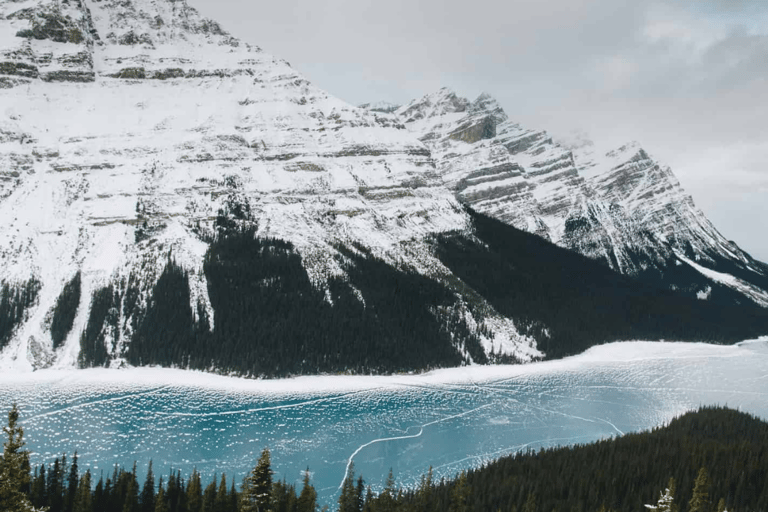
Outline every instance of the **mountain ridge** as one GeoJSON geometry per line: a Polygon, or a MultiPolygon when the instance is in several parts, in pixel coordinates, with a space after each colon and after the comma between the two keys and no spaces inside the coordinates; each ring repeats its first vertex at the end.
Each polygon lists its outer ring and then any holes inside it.
{"type": "Polygon", "coordinates": [[[682,188],[671,169],[658,163],[636,141],[600,155],[591,141],[582,137],[573,143],[561,145],[544,131],[529,130],[511,121],[496,100],[484,92],[474,101],[463,98],[447,87],[401,106],[394,114],[428,146],[435,156],[438,170],[446,184],[461,202],[516,227],[539,235],[557,244],[606,263],[610,268],[625,274],[651,278],[694,296],[708,295],[713,282],[724,284],[760,306],[768,307],[768,268],[721,235],[682,188]],[[699,273],[699,279],[684,278],[675,268],[685,264],[699,273]],[[732,272],[740,276],[720,276],[732,272]]]}
{"type": "MultiPolygon", "coordinates": [[[[463,240],[451,247],[468,259],[481,258],[477,235],[479,217],[462,206],[470,197],[482,198],[498,174],[517,184],[527,168],[546,197],[566,198],[588,186],[575,169],[573,153],[554,145],[544,132],[531,133],[508,122],[506,114],[488,94],[471,103],[447,92],[427,110],[405,105],[395,115],[355,108],[317,88],[285,62],[231,37],[214,22],[201,17],[185,1],[91,0],[6,2],[0,2],[0,107],[6,115],[0,121],[0,230],[0,367],[21,369],[159,364],[254,376],[276,376],[317,371],[386,372],[496,361],[529,361],[545,355],[536,345],[546,341],[548,329],[539,318],[502,312],[449,267],[446,240],[463,240]],[[451,150],[463,146],[496,156],[491,166],[446,166],[451,150]],[[446,135],[420,140],[408,125],[420,121],[426,130],[443,102],[450,108],[446,135]],[[504,144],[481,146],[502,136],[504,144]]],[[[747,310],[742,330],[723,327],[717,339],[736,341],[734,332],[749,336],[762,326],[761,313],[747,310]]],[[[550,218],[534,218],[534,233],[566,232],[556,201],[549,205],[550,218]]],[[[733,273],[752,287],[743,264],[711,284],[717,297],[733,283],[733,273]]],[[[622,318],[611,333],[587,326],[596,343],[628,335],[622,318]]],[[[560,353],[569,353],[567,337],[561,335],[560,353]]],[[[517,192],[533,196],[536,190],[522,185],[517,192]]],[[[589,293],[578,287],[573,297],[589,293]]]]}

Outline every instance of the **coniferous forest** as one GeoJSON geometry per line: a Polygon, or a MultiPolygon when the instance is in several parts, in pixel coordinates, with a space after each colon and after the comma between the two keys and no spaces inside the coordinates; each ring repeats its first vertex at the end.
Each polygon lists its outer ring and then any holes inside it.
{"type": "Polygon", "coordinates": [[[377,373],[460,365],[465,360],[458,348],[466,350],[477,362],[486,362],[480,343],[454,308],[455,296],[446,286],[414,272],[394,268],[360,248],[337,247],[347,267],[349,281],[331,280],[328,296],[312,284],[293,245],[280,240],[255,238],[253,231],[227,231],[210,246],[204,266],[215,323],[214,330],[202,304],[192,311],[188,273],[171,260],[153,289],[146,311],[138,311],[135,304],[136,290],[130,287],[123,293],[110,286],[95,293],[88,325],[81,339],[81,366],[102,366],[108,362],[104,335],[117,330],[123,317],[133,321],[133,336],[125,356],[130,364],[176,366],[269,377],[322,372],[377,373]]]}
{"type": "Polygon", "coordinates": [[[225,472],[205,483],[197,471],[185,476],[173,471],[158,478],[151,465],[140,483],[135,465],[129,470],[115,467],[111,474],[97,476],[78,470],[78,455],[62,456],[50,464],[31,468],[16,407],[9,414],[3,455],[0,459],[0,510],[12,512],[46,509],[50,512],[241,512],[248,511],[305,512],[326,508],[346,512],[408,511],[413,512],[482,512],[486,511],[533,512],[640,511],[648,504],[656,512],[735,512],[768,511],[768,423],[742,412],[712,406],[688,413],[659,428],[590,444],[518,453],[492,462],[481,468],[464,472],[449,480],[434,481],[430,469],[416,488],[400,489],[391,473],[382,491],[375,492],[350,467],[336,504],[319,504],[307,470],[300,486],[274,476],[269,452],[266,448],[242,482],[228,480],[225,472]]]}
{"type": "Polygon", "coordinates": [[[614,272],[603,264],[557,246],[539,237],[468,209],[474,224],[474,238],[458,232],[438,237],[438,256],[451,271],[490,302],[498,311],[514,319],[518,325],[534,335],[548,358],[558,358],[579,353],[594,345],[611,341],[634,340],[690,340],[725,343],[758,337],[768,331],[768,310],[753,304],[736,304],[725,301],[714,303],[691,298],[672,290],[659,287],[654,279],[637,279],[614,272]]]}
{"type": "MultiPolygon", "coordinates": [[[[125,331],[132,337],[123,356],[132,365],[162,365],[262,377],[323,373],[390,373],[461,365],[471,357],[475,363],[516,360],[485,356],[478,337],[484,326],[475,331],[468,328],[458,300],[475,312],[484,310],[476,297],[481,296],[499,312],[512,319],[519,330],[534,337],[548,359],[577,354],[596,344],[625,340],[703,341],[727,344],[768,333],[768,308],[727,300],[703,301],[660,286],[655,279],[624,276],[599,263],[469,209],[474,225],[473,233],[454,232],[436,236],[434,243],[436,254],[458,279],[444,282],[404,268],[396,268],[370,254],[364,247],[337,246],[337,258],[347,275],[345,279],[332,278],[324,291],[312,283],[294,246],[282,240],[257,238],[253,229],[221,221],[218,234],[211,239],[204,266],[211,308],[192,304],[188,272],[169,259],[146,304],[140,306],[137,279],[95,291],[87,324],[81,338],[80,366],[106,366],[112,356],[106,345],[125,331]]],[[[73,281],[58,300],[63,309],[77,289],[73,281]]],[[[57,311],[54,316],[64,332],[69,315],[57,311]]]]}

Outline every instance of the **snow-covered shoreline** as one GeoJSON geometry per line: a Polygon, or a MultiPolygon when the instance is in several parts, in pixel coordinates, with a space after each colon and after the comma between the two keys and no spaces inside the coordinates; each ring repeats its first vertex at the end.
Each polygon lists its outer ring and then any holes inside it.
{"type": "Polygon", "coordinates": [[[654,359],[684,359],[710,357],[739,357],[746,350],[768,356],[768,336],[745,341],[732,345],[717,345],[704,343],[635,341],[631,342],[617,342],[593,347],[581,354],[563,359],[518,365],[469,366],[434,370],[419,374],[373,375],[328,375],[306,376],[278,379],[250,379],[220,375],[198,371],[155,367],[135,367],[120,369],[97,368],[80,370],[72,369],[48,369],[31,372],[26,371],[6,370],[0,373],[0,386],[13,385],[58,384],[64,386],[74,384],[84,385],[113,384],[169,385],[261,394],[304,394],[353,391],[372,389],[394,389],[404,387],[488,381],[526,375],[574,370],[590,365],[613,362],[627,362],[654,359]]]}

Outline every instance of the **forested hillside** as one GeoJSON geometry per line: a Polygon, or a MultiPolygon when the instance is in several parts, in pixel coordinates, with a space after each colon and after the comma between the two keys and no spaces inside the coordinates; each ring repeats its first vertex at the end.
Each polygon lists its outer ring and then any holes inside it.
{"type": "MultiPolygon", "coordinates": [[[[429,471],[416,489],[399,489],[391,473],[384,489],[376,493],[350,467],[336,504],[329,508],[343,512],[371,512],[394,511],[425,512],[449,511],[464,512],[506,511],[511,512],[593,512],[602,511],[633,512],[644,510],[644,504],[660,505],[659,512],[768,511],[768,423],[750,415],[725,408],[714,407],[690,412],[650,432],[629,434],[591,444],[518,453],[464,473],[449,481],[434,482],[429,471]]],[[[138,480],[136,465],[130,470],[117,468],[96,480],[96,475],[79,472],[77,455],[57,458],[52,464],[31,469],[16,408],[9,413],[8,438],[0,465],[0,511],[25,511],[24,502],[54,512],[228,512],[268,510],[275,512],[308,512],[318,509],[317,496],[307,470],[300,489],[272,473],[270,451],[265,449],[242,483],[227,479],[225,472],[205,484],[197,472],[185,477],[171,469],[170,474],[157,480],[151,464],[143,483],[138,480]]]]}
{"type": "Polygon", "coordinates": [[[594,345],[609,341],[634,340],[691,340],[721,343],[734,342],[762,335],[768,332],[768,310],[753,304],[732,305],[727,302],[712,302],[694,299],[667,288],[661,288],[656,280],[638,279],[616,273],[596,261],[559,247],[537,236],[515,228],[469,209],[474,228],[474,238],[461,233],[441,235],[437,239],[438,257],[457,276],[491,303],[499,312],[512,318],[539,341],[539,347],[550,359],[578,353],[594,345]]]}

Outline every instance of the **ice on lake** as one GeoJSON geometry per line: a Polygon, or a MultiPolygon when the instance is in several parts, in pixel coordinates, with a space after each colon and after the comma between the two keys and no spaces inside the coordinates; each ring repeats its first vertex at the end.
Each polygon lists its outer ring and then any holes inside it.
{"type": "Polygon", "coordinates": [[[81,469],[107,475],[115,463],[129,468],[136,461],[141,472],[152,459],[156,475],[180,469],[187,476],[195,466],[207,481],[216,473],[241,481],[265,446],[271,448],[275,477],[300,484],[303,469],[309,467],[323,503],[332,503],[350,462],[373,488],[380,488],[391,467],[399,484],[413,486],[431,465],[437,478],[451,476],[462,470],[520,450],[586,442],[658,426],[699,405],[727,405],[768,419],[768,339],[729,346],[674,343],[619,343],[602,346],[568,359],[521,366],[469,367],[437,371],[426,374],[379,377],[308,377],[269,381],[246,380],[178,370],[147,368],[124,370],[55,370],[0,374],[0,406],[5,411],[17,401],[33,463],[47,462],[64,453],[78,452],[81,469]]]}

